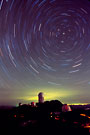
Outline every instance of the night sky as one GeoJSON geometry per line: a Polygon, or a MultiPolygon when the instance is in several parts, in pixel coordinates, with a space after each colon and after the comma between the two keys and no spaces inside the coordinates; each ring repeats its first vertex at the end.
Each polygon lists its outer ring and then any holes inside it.
{"type": "Polygon", "coordinates": [[[43,92],[45,96],[45,100],[50,100],[55,99],[59,100],[63,103],[69,103],[67,104],[78,103],[90,103],[90,1],[86,0],[0,0],[0,105],[15,105],[20,102],[25,103],[29,103],[33,101],[37,102],[37,98],[38,92],[43,92]]]}

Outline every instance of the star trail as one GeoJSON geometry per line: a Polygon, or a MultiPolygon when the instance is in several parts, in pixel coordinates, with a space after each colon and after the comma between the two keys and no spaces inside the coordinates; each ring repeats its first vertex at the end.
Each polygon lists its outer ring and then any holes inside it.
{"type": "MultiPolygon", "coordinates": [[[[90,103],[90,98],[89,100],[90,92],[90,2],[87,0],[27,0],[0,0],[0,104],[15,104],[20,101],[23,102],[30,102],[36,96],[39,91],[46,93],[46,95],[51,94],[53,99],[57,99],[65,103],[90,103]],[[59,94],[52,94],[57,93],[59,94]]],[[[45,97],[48,101],[50,98],[45,97]]]]}

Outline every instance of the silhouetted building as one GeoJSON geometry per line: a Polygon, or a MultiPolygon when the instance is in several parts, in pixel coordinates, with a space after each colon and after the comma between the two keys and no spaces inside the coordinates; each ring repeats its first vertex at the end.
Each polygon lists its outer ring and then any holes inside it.
{"type": "Polygon", "coordinates": [[[38,102],[40,103],[44,103],[44,96],[42,92],[41,91],[38,95],[38,102]]]}
{"type": "Polygon", "coordinates": [[[35,106],[35,102],[31,102],[31,107],[34,107],[35,106]]]}
{"type": "Polygon", "coordinates": [[[22,103],[19,103],[19,106],[22,106],[22,103]]]}
{"type": "Polygon", "coordinates": [[[65,112],[72,111],[71,107],[69,105],[65,104],[62,106],[62,112],[65,112]]]}

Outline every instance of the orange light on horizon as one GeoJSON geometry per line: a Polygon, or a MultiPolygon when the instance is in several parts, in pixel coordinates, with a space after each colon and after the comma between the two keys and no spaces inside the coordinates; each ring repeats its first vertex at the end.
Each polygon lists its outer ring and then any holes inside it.
{"type": "Polygon", "coordinates": [[[86,114],[80,114],[80,116],[84,116],[85,118],[86,114]]]}
{"type": "Polygon", "coordinates": [[[90,128],[90,126],[84,126],[84,128],[90,128]]]}

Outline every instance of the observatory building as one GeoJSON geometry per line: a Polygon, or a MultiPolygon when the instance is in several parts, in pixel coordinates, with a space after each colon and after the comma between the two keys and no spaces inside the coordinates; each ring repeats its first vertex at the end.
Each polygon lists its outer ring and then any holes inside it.
{"type": "Polygon", "coordinates": [[[65,112],[72,111],[71,107],[69,105],[65,104],[62,106],[62,112],[65,112]]]}
{"type": "Polygon", "coordinates": [[[38,101],[39,103],[43,103],[44,101],[44,95],[41,91],[38,95],[38,101]]]}

